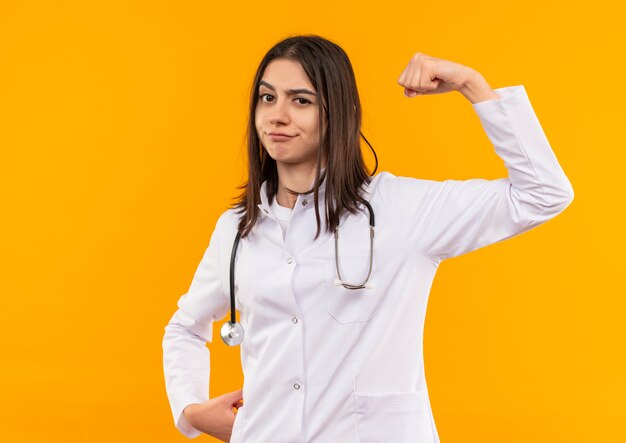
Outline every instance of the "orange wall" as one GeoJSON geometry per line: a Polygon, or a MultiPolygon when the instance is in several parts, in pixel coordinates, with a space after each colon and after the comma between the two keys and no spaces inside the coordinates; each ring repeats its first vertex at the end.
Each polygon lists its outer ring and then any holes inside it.
{"type": "MultiPolygon", "coordinates": [[[[523,84],[557,156],[575,189],[576,200],[562,215],[523,235],[444,262],[434,282],[425,329],[426,374],[435,418],[443,442],[619,442],[626,436],[625,297],[622,253],[626,245],[619,226],[623,224],[624,102],[618,16],[604,0],[589,4],[566,2],[392,2],[377,10],[357,2],[230,2],[217,8],[213,2],[99,1],[0,1],[0,183],[2,254],[0,290],[2,296],[0,440],[7,442],[187,442],[174,428],[165,392],[161,361],[163,328],[175,310],[177,299],[187,290],[219,214],[226,208],[244,176],[244,137],[248,87],[261,56],[278,40],[294,33],[317,33],[341,44],[353,60],[364,111],[364,134],[377,150],[381,170],[426,179],[500,178],[506,174],[469,102],[459,92],[407,99],[396,80],[415,51],[467,65],[481,72],[493,88],[523,84]]],[[[238,348],[229,349],[220,341],[217,323],[212,349],[212,396],[238,389],[242,381],[238,348]]],[[[369,165],[374,160],[364,144],[369,165]]]]}

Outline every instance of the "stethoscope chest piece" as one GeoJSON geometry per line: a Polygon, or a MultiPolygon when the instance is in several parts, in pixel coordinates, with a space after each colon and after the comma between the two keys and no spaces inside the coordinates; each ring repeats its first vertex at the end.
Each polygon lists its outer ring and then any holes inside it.
{"type": "Polygon", "coordinates": [[[221,335],[222,339],[227,345],[232,346],[236,346],[242,343],[244,334],[243,327],[237,322],[233,323],[229,321],[223,324],[221,328],[221,335]]]}

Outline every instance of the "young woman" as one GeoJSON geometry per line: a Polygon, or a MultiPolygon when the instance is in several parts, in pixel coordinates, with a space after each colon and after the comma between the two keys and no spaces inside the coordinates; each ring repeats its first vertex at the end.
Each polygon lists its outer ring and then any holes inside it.
{"type": "Polygon", "coordinates": [[[573,201],[573,189],[548,143],[522,85],[492,90],[480,73],[468,67],[417,52],[397,80],[407,96],[458,91],[470,101],[496,151],[508,168],[508,178],[433,181],[394,175],[386,171],[371,176],[363,161],[360,142],[361,108],[354,75],[348,56],[338,45],[318,36],[289,37],[275,45],[263,58],[253,81],[248,132],[249,178],[237,203],[221,215],[188,292],[179,298],[178,308],[166,327],[163,342],[166,387],[176,427],[190,438],[205,432],[223,441],[254,443],[281,442],[439,442],[424,375],[422,347],[423,329],[430,286],[441,261],[507,239],[536,227],[562,212],[573,201]],[[241,324],[225,323],[222,336],[229,345],[241,342],[244,389],[209,399],[209,351],[205,344],[212,341],[213,322],[223,319],[231,308],[231,303],[241,314],[241,324]]]}

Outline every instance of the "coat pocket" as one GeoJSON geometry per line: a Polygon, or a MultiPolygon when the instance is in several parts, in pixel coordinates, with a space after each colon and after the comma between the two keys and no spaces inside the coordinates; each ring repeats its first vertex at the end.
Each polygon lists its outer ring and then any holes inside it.
{"type": "Polygon", "coordinates": [[[364,443],[382,443],[386,442],[403,443],[434,443],[434,436],[430,419],[430,411],[427,394],[425,390],[414,392],[407,392],[383,394],[355,394],[355,402],[359,442],[364,443]]]}
{"type": "Polygon", "coordinates": [[[237,412],[233,426],[229,443],[241,443],[243,440],[243,432],[245,424],[245,412],[246,410],[245,405],[239,408],[238,408],[237,412]]]}
{"type": "MultiPolygon", "coordinates": [[[[369,279],[368,287],[356,289],[347,289],[336,282],[337,278],[336,264],[335,260],[326,262],[326,289],[327,307],[329,314],[342,324],[366,321],[373,319],[383,297],[382,291],[377,272],[377,259],[374,252],[372,272],[369,279]]],[[[370,252],[347,256],[340,256],[339,265],[342,279],[345,283],[354,284],[361,284],[367,275],[369,267],[370,254],[370,252]]]]}

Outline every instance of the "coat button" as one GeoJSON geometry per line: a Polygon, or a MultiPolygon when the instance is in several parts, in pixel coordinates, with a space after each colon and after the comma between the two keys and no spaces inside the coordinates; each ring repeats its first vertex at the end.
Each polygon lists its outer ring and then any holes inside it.
{"type": "Polygon", "coordinates": [[[294,324],[298,323],[298,320],[295,316],[294,318],[293,316],[292,321],[294,324]]]}
{"type": "Polygon", "coordinates": [[[300,385],[297,383],[296,382],[293,386],[295,390],[299,390],[300,389],[300,385]]]}
{"type": "Polygon", "coordinates": [[[292,256],[291,258],[290,256],[287,260],[287,263],[290,264],[293,262],[292,256]]]}

